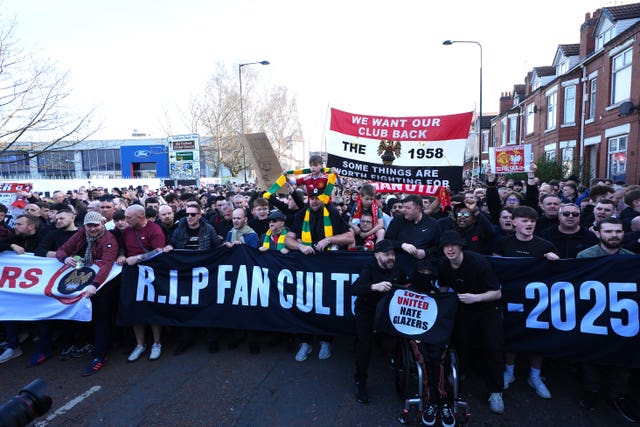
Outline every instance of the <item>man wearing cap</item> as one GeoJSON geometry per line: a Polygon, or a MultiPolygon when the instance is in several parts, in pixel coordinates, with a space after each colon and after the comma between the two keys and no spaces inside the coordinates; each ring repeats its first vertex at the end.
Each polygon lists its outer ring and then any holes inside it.
{"type": "Polygon", "coordinates": [[[392,289],[393,285],[406,285],[408,281],[407,275],[395,262],[395,251],[393,242],[384,239],[377,242],[374,247],[374,259],[362,269],[358,278],[353,284],[351,290],[353,295],[357,297],[355,304],[355,314],[357,341],[356,346],[356,372],[354,376],[357,390],[356,399],[361,403],[368,403],[369,399],[366,387],[367,373],[373,342],[373,334],[376,306],[385,293],[392,289]]]}
{"type": "MultiPolygon", "coordinates": [[[[285,245],[292,250],[298,250],[306,255],[313,255],[328,250],[335,250],[341,247],[345,247],[354,242],[354,236],[353,232],[334,207],[330,205],[325,205],[319,197],[324,193],[319,189],[314,187],[309,193],[309,207],[298,212],[294,218],[293,226],[288,232],[285,238],[285,245]]],[[[312,336],[304,335],[300,337],[301,342],[299,350],[295,357],[296,361],[304,361],[312,350],[310,343],[312,336]]],[[[328,359],[331,355],[331,337],[320,337],[320,346],[319,359],[328,359]]]]}
{"type": "Polygon", "coordinates": [[[444,255],[438,266],[438,281],[441,291],[451,289],[458,295],[459,302],[453,339],[464,369],[475,356],[471,344],[476,341],[473,337],[480,337],[478,341],[482,346],[482,364],[486,383],[490,393],[489,402],[491,412],[501,414],[505,411],[502,398],[503,380],[503,366],[502,355],[504,338],[501,307],[499,301],[501,297],[500,285],[487,259],[483,256],[471,251],[464,251],[467,242],[455,231],[449,230],[442,233],[439,245],[444,255]]]}
{"type": "Polygon", "coordinates": [[[103,366],[106,360],[109,347],[112,308],[116,301],[117,293],[117,283],[111,282],[104,284],[118,255],[118,244],[113,234],[106,231],[102,215],[97,212],[89,212],[84,216],[83,226],[62,245],[56,252],[56,259],[73,268],[77,266],[77,257],[81,257],[84,265],[89,266],[96,260],[102,261],[98,271],[92,283],[86,287],[86,297],[92,298],[92,314],[95,330],[95,339],[93,357],[90,363],[81,375],[88,376],[97,373],[103,366]],[[101,292],[96,293],[99,287],[101,292]]]}
{"type": "Polygon", "coordinates": [[[269,214],[267,218],[269,222],[269,228],[261,238],[262,245],[259,247],[259,251],[276,250],[284,254],[288,253],[289,251],[285,244],[285,239],[288,232],[285,226],[286,215],[278,210],[272,210],[269,214]]]}

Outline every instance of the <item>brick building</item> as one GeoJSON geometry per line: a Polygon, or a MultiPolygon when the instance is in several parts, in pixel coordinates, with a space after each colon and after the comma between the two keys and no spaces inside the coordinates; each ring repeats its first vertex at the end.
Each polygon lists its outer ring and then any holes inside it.
{"type": "Polygon", "coordinates": [[[557,47],[552,65],[536,67],[526,75],[525,84],[517,84],[508,92],[501,94],[498,114],[490,119],[490,129],[484,133],[482,164],[488,165],[488,148],[531,143],[534,160],[542,158],[561,160],[567,175],[578,174],[584,178],[605,177],[631,184],[640,184],[640,162],[638,158],[640,145],[640,3],[621,6],[608,6],[586,14],[579,33],[581,41],[577,44],[564,44],[557,47]]]}

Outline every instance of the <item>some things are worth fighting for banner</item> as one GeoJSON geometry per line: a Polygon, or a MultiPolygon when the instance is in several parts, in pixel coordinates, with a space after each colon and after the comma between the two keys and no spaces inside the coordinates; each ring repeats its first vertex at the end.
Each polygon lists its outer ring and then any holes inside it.
{"type": "Polygon", "coordinates": [[[465,147],[473,113],[424,117],[387,117],[357,114],[331,109],[330,133],[327,144],[328,159],[327,165],[334,168],[341,176],[391,183],[414,184],[449,187],[453,189],[461,189],[465,147]]]}

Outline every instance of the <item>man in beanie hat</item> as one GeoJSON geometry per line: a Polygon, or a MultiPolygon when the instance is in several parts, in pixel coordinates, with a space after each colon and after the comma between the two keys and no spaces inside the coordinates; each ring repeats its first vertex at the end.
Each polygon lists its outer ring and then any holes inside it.
{"type": "Polygon", "coordinates": [[[56,251],[56,259],[71,267],[77,268],[78,258],[81,258],[84,266],[91,266],[97,259],[102,261],[94,279],[92,283],[86,287],[86,297],[92,298],[92,314],[95,330],[95,339],[93,357],[90,363],[81,375],[88,376],[97,373],[103,366],[106,360],[109,347],[112,308],[116,301],[117,291],[117,283],[111,282],[103,285],[118,255],[118,244],[113,234],[106,231],[104,218],[100,213],[91,211],[84,216],[83,226],[56,251]],[[96,293],[100,287],[100,294],[96,293]]]}
{"type": "Polygon", "coordinates": [[[473,337],[480,337],[479,341],[482,346],[482,364],[486,382],[490,395],[489,399],[490,411],[501,415],[504,411],[504,404],[502,399],[503,379],[502,371],[503,367],[502,353],[503,349],[503,331],[501,307],[499,301],[501,297],[500,285],[487,259],[483,256],[471,251],[465,251],[466,241],[455,231],[449,230],[442,233],[439,244],[444,256],[440,261],[438,267],[438,283],[442,291],[451,289],[456,293],[460,302],[457,313],[453,339],[460,358],[463,371],[473,358],[471,343],[476,341],[473,337]]]}
{"type": "Polygon", "coordinates": [[[366,387],[367,373],[373,342],[373,334],[376,306],[385,293],[392,289],[392,285],[405,285],[408,281],[407,275],[395,262],[395,249],[392,241],[384,239],[377,242],[374,247],[374,259],[362,269],[358,278],[353,284],[351,289],[353,295],[357,297],[355,304],[355,314],[357,341],[356,346],[356,368],[355,379],[357,390],[356,399],[361,403],[368,403],[369,399],[366,387]]]}

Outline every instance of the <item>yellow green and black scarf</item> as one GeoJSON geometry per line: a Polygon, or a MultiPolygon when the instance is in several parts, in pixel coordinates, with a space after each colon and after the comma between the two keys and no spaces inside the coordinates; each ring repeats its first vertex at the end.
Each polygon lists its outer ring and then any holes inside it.
{"type": "MultiPolygon", "coordinates": [[[[303,221],[302,228],[302,232],[301,241],[304,245],[309,246],[313,245],[310,227],[310,215],[311,209],[307,208],[303,221]]],[[[330,216],[329,212],[326,206],[323,206],[323,215],[324,235],[325,239],[333,236],[333,227],[331,223],[330,216]]]]}

